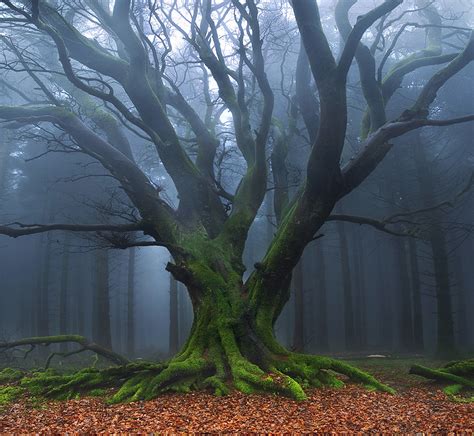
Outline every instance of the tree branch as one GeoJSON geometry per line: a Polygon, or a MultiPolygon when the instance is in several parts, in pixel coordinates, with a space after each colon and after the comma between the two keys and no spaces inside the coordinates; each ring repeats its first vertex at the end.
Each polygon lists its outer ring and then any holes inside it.
{"type": "Polygon", "coordinates": [[[0,234],[14,238],[29,235],[43,233],[51,231],[89,232],[123,232],[144,231],[145,227],[143,223],[129,224],[96,224],[92,225],[68,224],[25,224],[23,223],[16,222],[6,225],[0,225],[0,234]]]}
{"type": "Polygon", "coordinates": [[[346,42],[337,67],[339,78],[345,82],[351,64],[362,37],[365,32],[375,21],[391,11],[403,3],[403,0],[386,0],[384,3],[362,16],[358,17],[356,24],[353,27],[347,38],[346,42]]]}
{"type": "MultiPolygon", "coordinates": [[[[57,336],[35,337],[22,339],[17,341],[0,343],[0,349],[9,349],[25,345],[35,346],[40,345],[48,346],[53,344],[64,343],[76,343],[82,347],[80,351],[91,351],[109,360],[118,365],[125,365],[131,362],[124,357],[91,341],[80,335],[59,335],[57,336]]],[[[48,357],[47,368],[53,356],[58,353],[54,353],[48,357]]]]}
{"type": "Polygon", "coordinates": [[[376,229],[394,236],[404,236],[415,237],[415,233],[412,232],[398,231],[390,229],[387,227],[390,223],[389,221],[373,219],[368,217],[356,216],[341,214],[333,214],[328,217],[327,221],[342,221],[362,225],[368,225],[376,229]]]}

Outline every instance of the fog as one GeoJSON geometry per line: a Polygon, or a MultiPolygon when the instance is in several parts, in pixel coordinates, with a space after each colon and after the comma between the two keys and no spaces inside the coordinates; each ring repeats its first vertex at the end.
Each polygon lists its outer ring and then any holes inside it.
{"type": "MultiPolygon", "coordinates": [[[[215,282],[220,291],[239,277],[243,301],[252,301],[252,286],[270,277],[267,292],[282,295],[273,328],[277,339],[286,349],[327,355],[400,355],[467,354],[474,349],[474,329],[471,312],[474,305],[474,120],[474,66],[468,61],[440,85],[427,105],[416,105],[438,71],[443,71],[470,43],[474,14],[471,1],[407,1],[385,14],[365,31],[345,80],[346,98],[334,90],[325,93],[324,59],[305,42],[307,57],[302,55],[300,32],[290,2],[258,1],[258,16],[238,2],[134,1],[130,29],[122,23],[117,1],[44,1],[37,23],[28,1],[1,2],[0,15],[0,342],[42,336],[78,334],[130,358],[165,359],[185,346],[195,315],[215,282]],[[344,171],[361,160],[382,128],[390,132],[408,120],[414,123],[379,143],[357,170],[368,173],[354,185],[344,171]],[[311,188],[308,218],[308,230],[298,233],[305,220],[291,215],[311,188]],[[207,256],[216,257],[206,268],[192,269],[207,256]],[[371,85],[380,91],[381,100],[372,105],[371,85]],[[261,164],[268,170],[247,186],[261,164]],[[208,269],[225,279],[202,279],[208,269]],[[346,103],[333,113],[331,103],[339,98],[346,103]],[[302,243],[283,239],[284,228],[302,243]],[[340,133],[343,137],[339,156],[333,156],[340,133]],[[236,215],[244,222],[228,230],[236,215]],[[272,261],[276,249],[283,251],[279,260],[272,261]],[[341,177],[330,174],[335,164],[341,177]],[[61,224],[59,230],[43,226],[61,224]]],[[[335,23],[336,0],[318,1],[322,27],[336,62],[344,49],[344,20],[335,23]]],[[[349,26],[383,1],[362,0],[349,10],[349,26]]],[[[26,358],[40,363],[41,349],[26,358]]],[[[216,317],[224,312],[216,302],[216,317]]]]}

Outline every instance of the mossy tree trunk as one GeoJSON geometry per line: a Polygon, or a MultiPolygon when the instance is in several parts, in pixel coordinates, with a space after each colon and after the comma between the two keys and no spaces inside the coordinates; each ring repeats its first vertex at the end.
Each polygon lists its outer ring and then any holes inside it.
{"type": "MultiPolygon", "coordinates": [[[[225,239],[210,240],[206,238],[200,239],[193,235],[188,242],[190,248],[185,255],[176,255],[173,263],[168,264],[167,268],[175,278],[186,285],[193,304],[194,319],[190,335],[182,350],[168,362],[166,367],[152,382],[156,392],[168,389],[187,389],[192,386],[211,386],[219,395],[229,391],[229,381],[242,392],[275,391],[300,399],[306,398],[301,382],[318,386],[326,383],[337,385],[341,383],[327,371],[331,369],[363,382],[384,390],[391,390],[364,373],[331,359],[292,353],[279,344],[275,338],[273,329],[274,323],[289,295],[289,283],[281,283],[277,290],[261,289],[258,281],[243,283],[243,265],[234,256],[225,239]],[[275,290],[281,296],[275,299],[275,290]]],[[[143,387],[143,383],[137,381],[134,388],[128,385],[128,395],[135,396],[143,387]]]]}

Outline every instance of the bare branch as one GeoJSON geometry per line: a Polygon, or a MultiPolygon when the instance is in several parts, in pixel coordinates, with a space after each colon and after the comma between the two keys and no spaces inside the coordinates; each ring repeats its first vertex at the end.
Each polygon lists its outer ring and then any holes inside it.
{"type": "MultiPolygon", "coordinates": [[[[0,343],[0,349],[9,349],[27,345],[33,346],[40,345],[48,346],[52,344],[65,343],[77,343],[82,347],[79,351],[90,351],[102,356],[118,365],[125,365],[129,363],[129,360],[122,356],[114,352],[86,339],[85,337],[78,335],[60,335],[56,336],[36,337],[27,338],[16,341],[0,343]]],[[[47,368],[49,365],[51,360],[55,353],[47,359],[47,368]]]]}
{"type": "Polygon", "coordinates": [[[143,223],[129,224],[95,224],[91,225],[69,224],[27,224],[16,222],[9,224],[0,226],[0,234],[14,238],[29,235],[43,233],[51,231],[89,232],[125,232],[142,231],[146,229],[143,223]]]}
{"type": "Polygon", "coordinates": [[[391,11],[403,3],[403,0],[386,0],[384,3],[362,16],[358,17],[357,21],[347,38],[347,40],[340,58],[337,68],[340,79],[345,81],[346,77],[360,41],[365,32],[375,21],[391,11]]]}

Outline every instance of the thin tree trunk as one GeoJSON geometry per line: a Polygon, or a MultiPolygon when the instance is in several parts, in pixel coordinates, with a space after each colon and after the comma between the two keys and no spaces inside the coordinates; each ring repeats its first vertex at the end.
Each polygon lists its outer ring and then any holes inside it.
{"type": "Polygon", "coordinates": [[[383,260],[386,255],[381,247],[380,239],[378,242],[375,272],[376,270],[377,289],[378,303],[379,309],[378,324],[379,338],[378,342],[381,349],[393,349],[393,313],[391,289],[387,284],[387,280],[388,272],[385,264],[383,260]]]}
{"type": "Polygon", "coordinates": [[[413,332],[414,346],[417,351],[421,351],[424,350],[424,337],[423,316],[423,312],[421,294],[421,288],[416,241],[410,237],[408,242],[409,248],[409,252],[410,268],[412,289],[413,321],[413,332]]]}
{"type": "Polygon", "coordinates": [[[360,232],[357,230],[354,234],[354,261],[355,265],[354,274],[354,279],[356,287],[355,298],[355,305],[356,309],[355,314],[356,315],[355,320],[357,337],[356,342],[359,349],[365,349],[367,342],[366,315],[365,311],[366,307],[366,299],[365,295],[366,289],[365,274],[363,260],[364,260],[364,256],[360,232]]]}
{"type": "Polygon", "coordinates": [[[112,349],[111,325],[110,320],[110,306],[109,283],[109,258],[107,250],[98,250],[96,254],[96,266],[95,295],[93,311],[94,311],[93,330],[93,335],[94,339],[97,343],[105,348],[112,349]]]}
{"type": "MultiPolygon", "coordinates": [[[[69,316],[68,309],[68,296],[69,274],[70,265],[69,262],[69,244],[70,236],[68,232],[66,232],[64,238],[63,254],[61,276],[60,284],[59,305],[59,334],[64,335],[68,333],[68,327],[67,325],[69,316]]],[[[60,348],[62,352],[67,351],[68,343],[62,343],[60,348]]]]}
{"type": "MultiPolygon", "coordinates": [[[[432,216],[433,223],[428,236],[433,258],[434,273],[436,285],[437,319],[437,351],[440,356],[450,356],[455,350],[455,343],[453,313],[452,296],[448,258],[448,251],[446,237],[444,230],[439,224],[442,220],[437,210],[434,210],[432,216]]],[[[428,164],[422,140],[419,133],[416,134],[417,140],[414,148],[415,152],[415,161],[418,177],[421,195],[427,207],[433,206],[438,201],[435,194],[434,177],[428,170],[428,164]]]]}
{"type": "Polygon", "coordinates": [[[314,309],[316,316],[316,321],[312,327],[316,329],[315,336],[315,340],[318,351],[329,351],[328,329],[327,300],[326,266],[324,256],[323,244],[320,240],[313,243],[314,247],[315,260],[316,264],[316,277],[314,295],[315,293],[316,306],[314,309]]]}
{"type": "Polygon", "coordinates": [[[38,303],[37,332],[38,336],[50,336],[49,311],[49,296],[50,274],[50,269],[52,245],[52,241],[49,234],[46,238],[46,245],[43,252],[42,275],[40,292],[38,294],[38,303]]]}
{"type": "MultiPolygon", "coordinates": [[[[78,330],[79,334],[84,335],[85,333],[85,311],[84,288],[86,283],[89,283],[89,276],[87,281],[84,276],[87,270],[88,272],[90,268],[85,268],[86,264],[82,263],[81,268],[78,279],[76,291],[76,298],[77,322],[78,330]]],[[[87,261],[90,261],[90,256],[87,256],[87,261]]]]}
{"type": "Polygon", "coordinates": [[[455,346],[454,327],[451,284],[450,281],[450,274],[448,262],[448,256],[445,236],[443,231],[438,226],[431,233],[430,238],[430,242],[432,249],[436,284],[437,318],[437,349],[439,355],[447,356],[454,352],[455,346]]]}
{"type": "Polygon", "coordinates": [[[127,299],[127,352],[129,357],[134,356],[135,352],[135,318],[134,314],[135,304],[135,275],[136,253],[136,248],[131,248],[129,252],[128,265],[128,276],[127,299]]]}
{"type": "Polygon", "coordinates": [[[399,333],[401,349],[407,351],[412,351],[414,347],[413,330],[412,300],[407,259],[407,252],[405,243],[405,239],[400,238],[395,239],[395,250],[397,261],[397,268],[399,276],[399,282],[400,286],[399,291],[399,317],[398,321],[399,329],[399,333]]]}
{"type": "Polygon", "coordinates": [[[353,295],[351,279],[351,275],[349,259],[349,252],[347,236],[344,224],[342,222],[338,222],[336,226],[339,238],[339,247],[341,267],[343,291],[344,311],[344,326],[346,350],[352,350],[355,344],[354,323],[353,295]]]}

